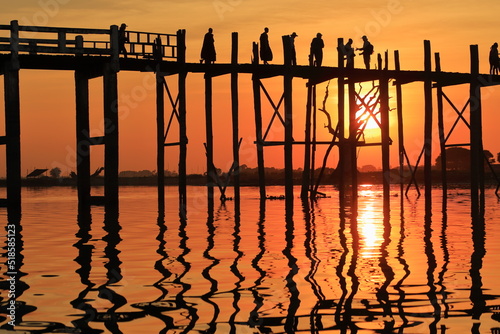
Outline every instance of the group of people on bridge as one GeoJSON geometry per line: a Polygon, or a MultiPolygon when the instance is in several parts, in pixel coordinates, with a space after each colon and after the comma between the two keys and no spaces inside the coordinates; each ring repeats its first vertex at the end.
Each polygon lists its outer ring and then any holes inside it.
{"type": "MultiPolygon", "coordinates": [[[[361,48],[354,49],[352,45],[353,40],[349,39],[347,43],[341,47],[341,52],[346,62],[346,68],[354,68],[354,63],[355,51],[363,51],[359,54],[363,56],[364,65],[366,69],[370,69],[370,63],[374,48],[366,36],[362,36],[363,44],[361,48]]],[[[201,63],[205,62],[207,64],[214,63],[216,59],[215,42],[212,28],[209,28],[207,33],[205,34],[201,51],[200,58],[201,63]]],[[[322,67],[324,43],[321,33],[317,33],[316,37],[312,39],[310,47],[309,62],[309,66],[322,67]]],[[[265,27],[259,38],[260,49],[259,53],[261,61],[266,65],[273,60],[273,53],[269,41],[269,28],[265,27]]],[[[295,48],[295,38],[299,36],[294,32],[288,36],[289,40],[291,64],[297,66],[297,60],[295,48]]]]}

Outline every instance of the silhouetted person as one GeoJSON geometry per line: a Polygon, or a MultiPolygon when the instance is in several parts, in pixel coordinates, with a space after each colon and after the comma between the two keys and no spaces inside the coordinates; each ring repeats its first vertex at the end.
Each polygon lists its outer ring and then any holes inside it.
{"type": "Polygon", "coordinates": [[[268,64],[268,61],[272,61],[273,57],[272,51],[269,44],[268,35],[269,30],[266,26],[263,33],[260,36],[260,54],[261,60],[265,63],[263,64],[268,64]]]}
{"type": "Polygon", "coordinates": [[[153,46],[153,59],[157,61],[161,61],[163,56],[162,45],[162,44],[160,36],[158,36],[155,40],[153,46]]]}
{"type": "Polygon", "coordinates": [[[296,58],[295,43],[294,45],[295,39],[295,38],[299,36],[294,32],[290,35],[290,51],[292,65],[297,65],[296,58]]]}
{"type": "Polygon", "coordinates": [[[362,39],[364,43],[362,48],[357,48],[357,50],[362,50],[363,52],[359,54],[364,56],[363,57],[363,58],[366,69],[370,69],[370,59],[374,49],[372,44],[369,42],[367,37],[366,36],[362,36],[362,39]]]}
{"type": "Polygon", "coordinates": [[[491,47],[490,50],[489,56],[490,70],[490,74],[494,74],[495,75],[499,74],[499,70],[500,64],[498,48],[498,43],[495,42],[491,47]]]}
{"type": "Polygon", "coordinates": [[[349,68],[353,68],[354,66],[354,60],[355,54],[354,49],[352,46],[353,41],[350,37],[348,41],[344,46],[344,49],[342,50],[344,57],[345,55],[346,63],[346,67],[349,68]]]}
{"type": "Polygon", "coordinates": [[[214,43],[213,29],[209,28],[207,33],[205,34],[201,52],[201,58],[200,62],[202,63],[204,60],[206,64],[209,64],[215,62],[216,58],[216,53],[214,43]]]}
{"type": "Polygon", "coordinates": [[[312,40],[310,48],[310,65],[320,67],[322,64],[323,54],[324,42],[322,39],[322,35],[321,33],[317,33],[316,37],[312,40]]]}
{"type": "Polygon", "coordinates": [[[127,58],[127,51],[125,47],[125,43],[129,41],[129,40],[126,33],[126,29],[127,25],[124,23],[122,23],[119,29],[118,36],[119,48],[119,52],[124,54],[124,57],[127,58]]]}

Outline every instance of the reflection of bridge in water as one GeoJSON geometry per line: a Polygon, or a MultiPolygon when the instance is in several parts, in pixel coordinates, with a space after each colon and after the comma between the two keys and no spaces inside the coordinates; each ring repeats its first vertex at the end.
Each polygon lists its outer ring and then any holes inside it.
{"type": "MultiPolygon", "coordinates": [[[[225,188],[218,178],[213,160],[212,77],[231,74],[232,128],[233,164],[230,170],[237,199],[239,195],[239,146],[241,142],[238,133],[238,74],[247,73],[252,74],[260,196],[266,198],[266,182],[264,158],[264,147],[280,145],[284,146],[285,196],[289,208],[293,202],[293,145],[305,145],[301,198],[316,197],[321,176],[314,176],[314,155],[316,145],[328,145],[327,152],[338,145],[340,159],[337,166],[339,188],[342,200],[351,186],[353,198],[357,196],[357,148],[364,146],[380,146],[383,171],[384,197],[388,203],[390,181],[389,148],[392,142],[389,133],[389,82],[395,81],[398,127],[399,177],[402,191],[405,171],[410,171],[408,187],[414,184],[418,188],[416,180],[417,169],[423,156],[426,203],[431,207],[432,167],[431,147],[433,127],[433,87],[437,97],[437,114],[442,165],[446,166],[446,147],[457,145],[448,143],[443,118],[443,100],[449,102],[457,113],[457,122],[463,121],[470,130],[470,143],[459,144],[470,147],[472,211],[476,211],[484,205],[484,179],[482,133],[481,87],[500,83],[500,77],[479,74],[478,45],[471,45],[471,73],[441,72],[439,54],[435,54],[435,67],[433,71],[430,41],[424,41],[424,71],[404,71],[400,68],[398,51],[394,52],[395,70],[389,70],[388,53],[378,56],[376,70],[345,68],[343,54],[339,50],[338,67],[292,66],[290,40],[283,35],[284,65],[260,65],[258,59],[258,44],[253,45],[253,64],[238,64],[238,34],[232,34],[231,64],[203,64],[186,62],[185,31],[179,30],[176,35],[127,31],[127,58],[120,54],[118,26],[113,26],[109,29],[86,29],[19,26],[16,20],[9,25],[0,25],[0,50],[1,72],[4,77],[6,128],[5,136],[0,137],[0,144],[6,145],[7,165],[7,203],[10,208],[19,210],[21,205],[21,168],[19,70],[26,69],[65,70],[75,71],[78,196],[81,205],[90,205],[96,200],[90,193],[90,146],[104,144],[105,190],[104,200],[108,207],[118,207],[118,173],[119,169],[118,140],[119,135],[117,77],[118,71],[147,71],[157,73],[157,136],[158,142],[157,161],[159,206],[164,206],[164,192],[165,146],[179,146],[179,163],[178,178],[181,209],[186,206],[186,162],[188,145],[186,115],[186,77],[188,73],[203,73],[205,77],[205,113],[208,198],[214,200],[214,182],[224,192],[225,188]],[[411,162],[404,147],[402,86],[412,82],[424,82],[424,145],[417,161],[411,162]],[[330,118],[329,127],[333,140],[324,142],[316,141],[316,110],[327,111],[316,107],[316,85],[337,78],[338,109],[336,126],[330,118]],[[103,77],[105,134],[100,137],[91,137],[89,126],[89,79],[103,77]],[[303,140],[295,140],[292,135],[293,123],[292,81],[295,77],[307,80],[307,98],[305,135],[303,140]],[[443,87],[462,84],[470,85],[470,99],[460,112],[443,92],[443,87]],[[263,83],[265,78],[283,77],[283,94],[278,104],[272,101],[263,83]],[[368,119],[375,120],[380,130],[380,142],[366,143],[363,134],[368,119]],[[271,123],[263,132],[261,96],[263,92],[273,108],[271,123]],[[274,119],[280,120],[284,130],[284,141],[269,141],[266,137],[274,119]],[[179,139],[175,142],[165,142],[173,119],[179,123],[179,139]],[[177,75],[177,96],[173,95],[165,77],[177,75]],[[356,91],[355,83],[374,82],[373,88],[366,92],[356,91]],[[166,95],[172,110],[166,127],[165,106],[166,95]],[[463,113],[470,107],[470,119],[466,120],[463,113]],[[348,102],[343,96],[348,93],[348,102]]],[[[446,167],[441,177],[446,193],[446,167]]],[[[343,40],[339,39],[339,46],[343,46],[343,40]]]]}
{"type": "MultiPolygon", "coordinates": [[[[359,214],[347,213],[344,208],[332,209],[328,198],[309,205],[308,201],[303,202],[302,212],[285,220],[272,217],[280,211],[266,207],[266,201],[261,201],[258,212],[253,208],[240,212],[236,204],[234,211],[222,205],[214,211],[208,203],[208,212],[193,220],[195,208],[188,207],[191,216],[189,222],[172,210],[167,214],[159,212],[156,226],[144,230],[158,233],[138,237],[145,242],[137,245],[130,235],[130,226],[119,222],[117,213],[91,213],[89,207],[79,210],[75,249],[74,266],[64,272],[71,283],[78,282],[81,289],[65,290],[63,300],[71,301],[61,311],[71,316],[71,324],[51,322],[52,318],[19,322],[15,329],[29,333],[74,332],[75,328],[87,333],[127,332],[140,326],[145,332],[212,333],[346,333],[364,330],[368,333],[454,333],[457,327],[464,329],[463,323],[474,324],[470,332],[475,334],[497,326],[500,297],[485,267],[492,266],[492,258],[486,259],[484,218],[474,221],[474,228],[465,236],[462,231],[468,223],[456,225],[456,213],[449,218],[446,214],[432,222],[424,212],[406,214],[407,221],[403,218],[408,201],[401,201],[401,208],[393,207],[390,217],[376,198],[365,197],[359,199],[359,214]],[[138,270],[134,270],[130,255],[143,245],[157,246],[154,258],[140,258],[149,265],[138,270]],[[375,234],[366,233],[368,225],[379,229],[375,234]],[[375,243],[368,240],[370,236],[379,238],[375,243]],[[470,264],[463,260],[463,256],[470,256],[470,264]],[[471,241],[458,240],[457,234],[471,241]],[[464,254],[458,250],[466,244],[464,254]],[[465,279],[458,277],[457,269],[465,279]]],[[[41,314],[49,318],[51,312],[32,314],[35,310],[53,307],[31,298],[36,305],[18,308],[25,318],[34,319],[41,314]]],[[[27,300],[45,286],[35,284],[31,291],[20,295],[19,300],[27,300]]],[[[31,254],[25,267],[35,268],[31,262],[39,259],[31,254]]],[[[26,281],[35,280],[39,273],[27,272],[26,281]]]]}

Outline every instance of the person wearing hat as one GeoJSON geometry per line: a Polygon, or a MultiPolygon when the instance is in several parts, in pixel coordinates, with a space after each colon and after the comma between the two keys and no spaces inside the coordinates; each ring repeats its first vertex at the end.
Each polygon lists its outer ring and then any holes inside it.
{"type": "Polygon", "coordinates": [[[321,33],[317,33],[316,37],[312,40],[310,48],[310,65],[313,66],[321,67],[322,64],[323,54],[324,43],[322,39],[322,35],[321,33]]]}
{"type": "Polygon", "coordinates": [[[125,42],[128,42],[129,40],[126,34],[126,30],[125,32],[127,25],[124,23],[122,23],[119,29],[118,36],[119,48],[119,52],[123,53],[125,58],[127,58],[127,51],[125,47],[125,42]]]}
{"type": "Polygon", "coordinates": [[[364,51],[359,55],[363,55],[364,62],[366,69],[370,69],[370,59],[374,49],[372,44],[369,42],[367,37],[366,36],[362,36],[362,39],[364,43],[362,48],[358,48],[355,50],[360,50],[364,51]]]}
{"type": "Polygon", "coordinates": [[[294,42],[296,36],[297,38],[298,36],[294,31],[290,36],[291,55],[292,66],[293,65],[297,65],[296,58],[296,54],[294,42]]]}

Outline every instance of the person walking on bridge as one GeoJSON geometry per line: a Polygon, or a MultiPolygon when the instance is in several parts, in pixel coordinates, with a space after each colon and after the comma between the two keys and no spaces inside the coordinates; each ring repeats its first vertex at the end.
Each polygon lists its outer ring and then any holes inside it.
{"type": "Polygon", "coordinates": [[[207,33],[205,34],[201,52],[201,58],[200,63],[203,63],[203,60],[206,64],[210,64],[215,62],[216,58],[216,53],[215,49],[214,40],[213,29],[209,28],[207,33]]]}

